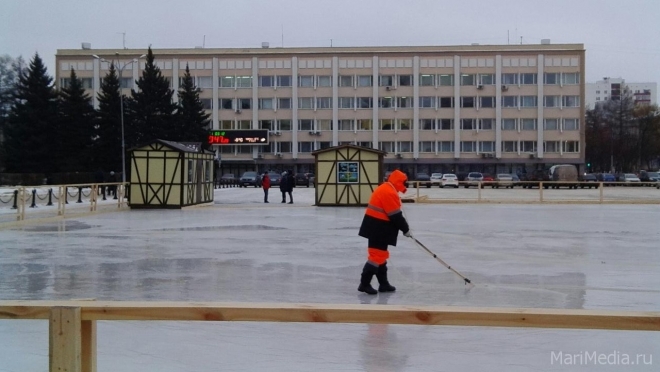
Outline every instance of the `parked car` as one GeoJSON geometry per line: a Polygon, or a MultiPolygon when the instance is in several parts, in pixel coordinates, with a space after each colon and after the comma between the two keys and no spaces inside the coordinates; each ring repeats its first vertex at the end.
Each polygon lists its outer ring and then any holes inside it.
{"type": "Polygon", "coordinates": [[[577,166],[570,164],[563,164],[561,165],[557,165],[550,167],[549,172],[550,177],[552,181],[557,183],[551,186],[556,189],[563,187],[572,188],[578,188],[578,175],[577,166]]]}
{"type": "Polygon", "coordinates": [[[240,186],[243,187],[251,186],[256,187],[260,187],[261,185],[261,177],[257,172],[251,171],[246,171],[248,172],[244,172],[239,181],[240,186]]]}
{"type": "Polygon", "coordinates": [[[483,174],[482,185],[483,187],[488,186],[493,186],[495,182],[495,177],[489,174],[483,174]]]}
{"type": "Polygon", "coordinates": [[[550,185],[546,182],[550,181],[549,173],[545,170],[541,169],[536,169],[523,175],[522,184],[522,188],[528,188],[539,187],[540,182],[544,182],[543,187],[547,189],[550,185]]]}
{"type": "Polygon", "coordinates": [[[440,186],[441,185],[441,181],[443,174],[441,173],[432,173],[430,177],[431,183],[432,185],[436,185],[440,186]]]}
{"type": "Polygon", "coordinates": [[[626,173],[621,176],[621,182],[624,182],[624,186],[640,186],[640,180],[637,176],[637,175],[630,173],[626,173]]]}
{"type": "Polygon", "coordinates": [[[584,174],[577,179],[580,181],[580,188],[593,188],[591,187],[597,188],[599,187],[598,182],[596,175],[592,174],[584,174]]]}
{"type": "Polygon", "coordinates": [[[596,175],[598,181],[603,182],[604,186],[614,186],[616,181],[617,181],[616,177],[613,174],[609,173],[600,173],[596,175]]]}
{"type": "Polygon", "coordinates": [[[419,187],[425,186],[429,189],[432,185],[432,183],[430,177],[427,173],[418,173],[415,177],[414,182],[412,182],[412,185],[415,186],[419,185],[419,187]]]}
{"type": "Polygon", "coordinates": [[[495,181],[492,185],[493,188],[497,188],[501,187],[508,188],[512,188],[514,187],[513,176],[510,174],[497,174],[495,181]]]}
{"type": "MultiPolygon", "coordinates": [[[[641,182],[650,182],[648,183],[655,182],[660,182],[660,173],[658,172],[641,171],[639,177],[641,182]]],[[[655,186],[652,184],[646,184],[649,186],[655,186]]]]}
{"type": "Polygon", "coordinates": [[[443,188],[446,187],[452,187],[457,188],[459,187],[459,183],[458,178],[455,174],[447,173],[443,174],[440,183],[439,187],[443,188]]]}
{"type": "Polygon", "coordinates": [[[469,172],[466,178],[464,186],[465,188],[469,188],[471,186],[476,186],[478,187],[481,181],[482,183],[483,179],[483,174],[478,172],[469,172]]]}
{"type": "Polygon", "coordinates": [[[278,187],[280,186],[282,177],[281,174],[280,174],[276,172],[269,172],[268,175],[270,179],[271,185],[271,187],[278,187]]]}
{"type": "Polygon", "coordinates": [[[315,177],[316,176],[312,173],[297,173],[295,176],[295,182],[296,186],[300,186],[298,185],[309,187],[314,185],[315,177]]]}
{"type": "Polygon", "coordinates": [[[231,181],[235,181],[236,179],[234,174],[229,173],[227,174],[223,174],[220,179],[220,180],[228,182],[231,181]]]}
{"type": "Polygon", "coordinates": [[[522,184],[520,178],[517,174],[511,174],[512,180],[512,188],[516,186],[521,186],[522,184]]]}
{"type": "Polygon", "coordinates": [[[383,178],[383,182],[387,182],[388,178],[392,172],[393,171],[386,171],[383,178]]]}

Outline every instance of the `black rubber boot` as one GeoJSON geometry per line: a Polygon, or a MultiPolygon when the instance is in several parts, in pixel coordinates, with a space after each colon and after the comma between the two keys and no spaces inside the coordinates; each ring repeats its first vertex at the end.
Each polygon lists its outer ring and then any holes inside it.
{"type": "Polygon", "coordinates": [[[387,273],[387,268],[386,263],[379,266],[376,275],[379,283],[379,287],[378,291],[381,292],[393,292],[397,289],[388,282],[387,273]]]}
{"type": "Polygon", "coordinates": [[[371,281],[374,275],[377,273],[378,269],[377,267],[367,262],[364,267],[361,275],[361,279],[360,284],[358,288],[358,291],[366,293],[372,295],[379,293],[371,286],[371,281]]]}

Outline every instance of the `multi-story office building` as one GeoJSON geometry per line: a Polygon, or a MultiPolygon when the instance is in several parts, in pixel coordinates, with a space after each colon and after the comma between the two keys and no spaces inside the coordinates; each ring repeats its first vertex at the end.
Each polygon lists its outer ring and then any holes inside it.
{"type": "MultiPolygon", "coordinates": [[[[224,172],[238,173],[247,169],[294,169],[299,172],[309,170],[313,163],[312,151],[342,144],[354,144],[387,151],[386,169],[399,168],[412,174],[419,172],[466,172],[470,171],[520,173],[555,164],[571,163],[581,167],[584,162],[584,143],[585,91],[584,86],[585,52],[582,44],[556,45],[546,43],[538,45],[495,45],[396,47],[193,49],[154,49],[157,65],[176,91],[187,65],[202,91],[201,97],[212,117],[212,129],[269,129],[269,146],[230,146],[217,149],[224,172]]],[[[143,54],[145,50],[58,50],[56,81],[64,85],[73,67],[95,97],[109,64],[101,59],[118,61],[120,67],[143,54]]],[[[121,83],[127,95],[144,67],[144,59],[125,68],[121,83]]]]}
{"type": "Polygon", "coordinates": [[[598,104],[606,102],[609,100],[620,100],[623,95],[630,95],[636,105],[653,105],[657,104],[657,83],[648,82],[646,83],[626,83],[624,79],[620,78],[611,78],[607,77],[595,83],[586,83],[586,107],[592,109],[598,104]]]}

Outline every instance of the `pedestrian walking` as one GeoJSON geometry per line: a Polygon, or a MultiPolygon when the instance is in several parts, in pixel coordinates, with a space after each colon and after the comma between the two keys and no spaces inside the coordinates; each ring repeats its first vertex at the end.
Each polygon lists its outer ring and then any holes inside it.
{"type": "Polygon", "coordinates": [[[267,171],[265,171],[262,178],[262,185],[264,192],[264,203],[269,203],[268,198],[268,192],[271,185],[270,178],[267,171]]]}
{"type": "Polygon", "coordinates": [[[281,203],[286,203],[286,195],[288,188],[287,184],[288,180],[287,177],[287,173],[285,170],[282,174],[280,181],[280,190],[282,194],[282,199],[281,203]]]}
{"type": "Polygon", "coordinates": [[[287,186],[286,190],[289,196],[289,204],[293,204],[293,200],[292,193],[293,189],[295,186],[295,178],[293,172],[293,170],[289,170],[287,173],[287,186]]]}
{"type": "Polygon", "coordinates": [[[402,204],[398,192],[405,193],[406,189],[407,176],[399,170],[395,170],[390,175],[387,180],[375,189],[371,196],[358,235],[368,239],[368,257],[362,272],[358,291],[373,295],[379,292],[394,292],[396,288],[389,283],[387,275],[387,259],[389,258],[388,245],[396,246],[399,229],[407,237],[413,237],[401,208],[402,204]],[[379,283],[378,292],[371,286],[371,282],[375,274],[379,283]]]}

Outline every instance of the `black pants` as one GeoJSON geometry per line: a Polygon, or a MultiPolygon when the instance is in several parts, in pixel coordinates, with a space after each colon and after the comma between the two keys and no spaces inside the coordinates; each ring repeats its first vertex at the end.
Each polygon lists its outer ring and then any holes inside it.
{"type": "Polygon", "coordinates": [[[264,202],[267,202],[268,200],[268,188],[264,188],[264,202]]]}

